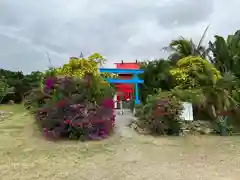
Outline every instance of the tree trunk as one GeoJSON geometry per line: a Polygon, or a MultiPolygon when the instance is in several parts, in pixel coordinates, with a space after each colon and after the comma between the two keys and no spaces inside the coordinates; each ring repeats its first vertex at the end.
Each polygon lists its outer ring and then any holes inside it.
{"type": "Polygon", "coordinates": [[[217,118],[216,109],[214,105],[211,105],[211,110],[210,108],[211,113],[210,114],[214,120],[215,120],[219,119],[217,118]]]}

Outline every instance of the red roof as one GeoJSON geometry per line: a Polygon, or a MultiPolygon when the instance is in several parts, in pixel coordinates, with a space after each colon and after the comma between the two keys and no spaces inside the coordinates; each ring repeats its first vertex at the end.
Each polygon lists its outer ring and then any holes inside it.
{"type": "Polygon", "coordinates": [[[123,62],[125,63],[114,63],[116,64],[116,68],[121,69],[140,69],[140,65],[138,63],[134,62],[125,62],[127,63],[123,62]]]}

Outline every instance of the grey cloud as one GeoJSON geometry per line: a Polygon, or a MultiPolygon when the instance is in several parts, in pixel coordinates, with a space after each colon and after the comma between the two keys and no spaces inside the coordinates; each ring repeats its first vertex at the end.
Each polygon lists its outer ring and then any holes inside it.
{"type": "Polygon", "coordinates": [[[32,66],[35,69],[46,69],[44,68],[48,66],[47,61],[43,62],[42,60],[44,56],[40,53],[32,50],[31,46],[26,46],[23,48],[21,42],[6,36],[0,36],[1,40],[0,48],[1,50],[1,54],[0,56],[1,60],[1,64],[5,65],[3,67],[7,69],[17,70],[21,70],[25,72],[29,72],[29,68],[30,70],[32,66]],[[21,48],[21,51],[17,50],[21,48]]]}
{"type": "Polygon", "coordinates": [[[213,7],[214,1],[212,0],[200,0],[202,1],[194,0],[177,0],[175,1],[170,1],[173,3],[165,4],[167,5],[161,7],[161,9],[157,9],[162,12],[160,13],[159,11],[158,16],[159,20],[159,24],[164,27],[175,27],[177,28],[181,26],[185,26],[189,25],[193,26],[198,23],[204,21],[209,18],[213,11],[213,7]]]}
{"type": "Polygon", "coordinates": [[[192,37],[200,36],[206,24],[212,23],[217,31],[220,27],[220,22],[215,19],[219,14],[215,14],[220,2],[223,3],[227,1],[219,0],[217,5],[213,0],[156,0],[140,1],[134,0],[130,1],[104,0],[99,1],[81,0],[73,0],[69,1],[61,0],[43,0],[39,1],[27,0],[15,1],[17,0],[8,0],[0,3],[0,46],[5,51],[0,54],[0,67],[14,68],[15,61],[22,61],[18,68],[27,71],[47,67],[47,60],[44,52],[48,51],[55,66],[60,65],[67,61],[69,56],[76,56],[83,52],[87,55],[93,52],[99,52],[106,56],[109,60],[107,66],[122,59],[129,61],[139,59],[157,58],[165,55],[159,49],[166,45],[171,39],[176,38],[181,35],[194,36],[192,37]],[[9,61],[2,61],[5,57],[9,61]]]}

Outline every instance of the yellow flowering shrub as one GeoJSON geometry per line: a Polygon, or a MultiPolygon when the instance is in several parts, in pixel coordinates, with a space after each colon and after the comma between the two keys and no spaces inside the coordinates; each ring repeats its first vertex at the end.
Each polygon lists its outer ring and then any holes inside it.
{"type": "MultiPolygon", "coordinates": [[[[52,68],[46,71],[45,73],[45,77],[54,76],[74,76],[79,78],[83,78],[86,74],[91,74],[102,84],[109,85],[104,79],[104,78],[109,77],[114,77],[117,75],[106,73],[102,73],[102,75],[99,71],[99,67],[100,67],[104,64],[105,60],[103,56],[97,53],[94,53],[88,57],[84,58],[80,58],[74,57],[70,58],[69,62],[60,67],[56,68],[52,68]]],[[[44,85],[44,77],[42,80],[41,86],[43,87],[44,85]]]]}
{"type": "Polygon", "coordinates": [[[207,75],[207,70],[211,70],[211,75],[213,75],[213,80],[216,81],[220,79],[221,77],[221,75],[219,71],[210,63],[207,60],[200,57],[190,56],[189,56],[179,60],[176,65],[177,65],[177,67],[170,70],[171,75],[175,78],[177,85],[183,88],[191,88],[196,87],[200,85],[200,80],[198,76],[196,76],[196,74],[201,75],[207,75]]]}
{"type": "Polygon", "coordinates": [[[90,73],[94,75],[95,76],[99,75],[99,66],[104,60],[104,59],[100,54],[96,53],[94,53],[94,54],[86,58],[74,58],[76,57],[70,58],[70,59],[68,64],[64,64],[62,67],[58,68],[55,69],[56,73],[56,75],[57,75],[76,76],[81,78],[85,76],[86,74],[90,73]]]}

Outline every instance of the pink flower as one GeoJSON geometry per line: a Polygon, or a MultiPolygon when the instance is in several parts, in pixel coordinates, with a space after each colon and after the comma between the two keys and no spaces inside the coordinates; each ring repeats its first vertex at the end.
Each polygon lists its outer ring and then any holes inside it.
{"type": "Polygon", "coordinates": [[[65,120],[64,123],[66,124],[70,124],[72,122],[69,120],[65,120]]]}
{"type": "Polygon", "coordinates": [[[58,107],[63,107],[65,104],[65,100],[60,100],[58,103],[58,107]]]}
{"type": "Polygon", "coordinates": [[[46,128],[44,128],[43,131],[43,135],[46,137],[48,137],[49,133],[49,130],[46,128]]]}
{"type": "Polygon", "coordinates": [[[55,79],[54,77],[51,77],[46,79],[46,83],[45,83],[47,88],[50,88],[54,85],[55,79]]]}
{"type": "Polygon", "coordinates": [[[112,99],[105,99],[103,102],[103,106],[107,107],[108,108],[114,108],[114,103],[112,99]]]}

